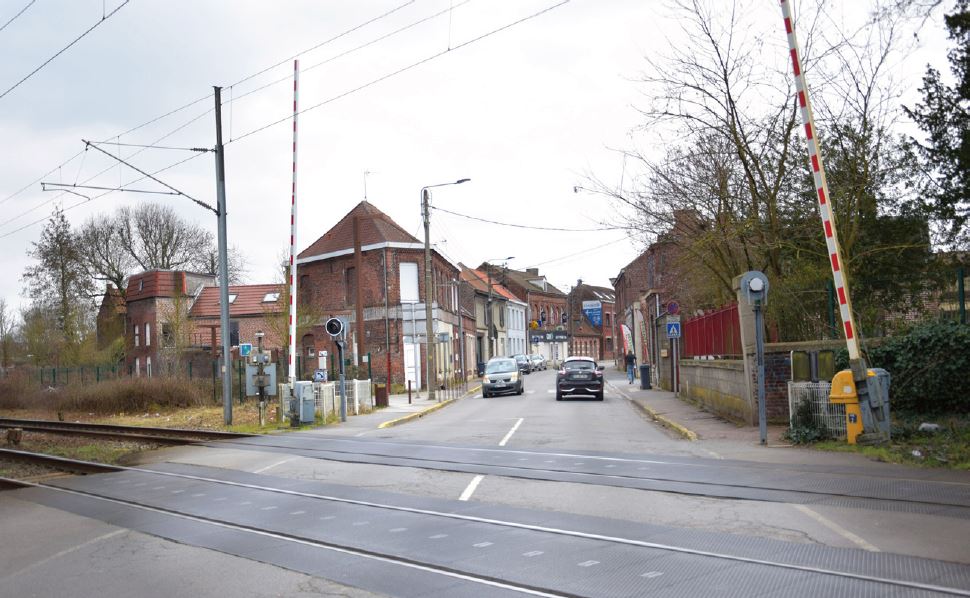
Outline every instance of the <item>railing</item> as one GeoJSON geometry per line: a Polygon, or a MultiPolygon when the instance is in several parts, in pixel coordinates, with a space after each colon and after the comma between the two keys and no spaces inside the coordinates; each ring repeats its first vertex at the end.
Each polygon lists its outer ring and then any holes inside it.
{"type": "Polygon", "coordinates": [[[810,413],[811,423],[814,428],[827,430],[830,435],[838,439],[844,439],[846,435],[846,419],[845,404],[831,404],[829,398],[832,383],[826,382],[798,382],[788,381],[788,388],[790,427],[793,428],[797,425],[805,425],[809,423],[796,421],[800,413],[810,413]]]}
{"type": "Polygon", "coordinates": [[[682,331],[684,349],[683,356],[688,357],[710,356],[725,358],[740,358],[743,353],[740,332],[739,312],[737,304],[732,304],[688,319],[684,322],[682,331]]]}

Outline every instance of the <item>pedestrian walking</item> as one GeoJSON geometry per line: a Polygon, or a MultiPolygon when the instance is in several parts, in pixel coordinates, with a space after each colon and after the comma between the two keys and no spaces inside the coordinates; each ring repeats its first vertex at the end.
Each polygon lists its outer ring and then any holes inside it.
{"type": "Polygon", "coordinates": [[[625,357],[625,361],[627,373],[629,384],[633,384],[635,378],[636,358],[633,352],[629,351],[625,357]]]}

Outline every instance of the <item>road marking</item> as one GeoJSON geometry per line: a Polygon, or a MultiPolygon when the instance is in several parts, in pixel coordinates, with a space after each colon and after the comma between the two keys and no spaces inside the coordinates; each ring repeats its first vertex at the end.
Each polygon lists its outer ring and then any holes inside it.
{"type": "Polygon", "coordinates": [[[461,494],[459,498],[460,501],[468,501],[479,485],[484,478],[484,475],[476,475],[461,494]]]}
{"type": "Polygon", "coordinates": [[[860,537],[811,509],[807,506],[795,503],[794,508],[807,515],[844,538],[854,543],[862,549],[873,552],[882,552],[878,548],[860,537]]]}
{"type": "Polygon", "coordinates": [[[195,493],[190,496],[197,498],[206,496],[206,493],[195,493]]]}
{"type": "Polygon", "coordinates": [[[448,537],[448,534],[436,534],[428,537],[430,538],[428,539],[440,539],[448,537]]]}
{"type": "Polygon", "coordinates": [[[292,516],[305,514],[305,511],[301,510],[297,510],[297,511],[290,512],[289,515],[294,515],[292,516]]]}
{"type": "Polygon", "coordinates": [[[325,516],[318,518],[321,520],[330,520],[335,519],[335,516],[331,515],[327,515],[329,516],[325,516]]]}
{"type": "Polygon", "coordinates": [[[533,390],[528,390],[527,389],[526,394],[535,394],[535,391],[533,390]]]}
{"type": "Polygon", "coordinates": [[[267,466],[258,469],[253,472],[257,474],[262,473],[283,464],[284,464],[295,459],[299,457],[292,457],[285,459],[267,466]]]}
{"type": "Polygon", "coordinates": [[[655,578],[663,575],[663,572],[657,571],[651,571],[640,575],[642,576],[640,577],[649,578],[655,578]]]}
{"type": "Polygon", "coordinates": [[[267,507],[262,507],[260,510],[266,511],[278,509],[277,508],[276,506],[265,506],[267,507]]]}
{"type": "Polygon", "coordinates": [[[392,533],[398,533],[402,532],[407,531],[407,528],[400,527],[398,528],[393,528],[389,530],[392,533]]]}
{"type": "Polygon", "coordinates": [[[484,548],[493,545],[493,544],[494,543],[485,541],[486,542],[482,542],[474,544],[473,543],[473,547],[480,548],[484,548]]]}
{"type": "Polygon", "coordinates": [[[369,523],[369,521],[360,521],[352,523],[353,526],[361,526],[368,525],[369,523]]]}
{"type": "Polygon", "coordinates": [[[590,567],[598,564],[601,562],[594,560],[590,560],[579,563],[578,562],[578,566],[583,567],[590,567]]]}
{"type": "Polygon", "coordinates": [[[554,391],[555,390],[549,389],[546,390],[547,394],[552,394],[554,391]]]}
{"type": "Polygon", "coordinates": [[[522,554],[522,556],[530,558],[544,554],[544,551],[534,550],[522,554]]]}
{"type": "Polygon", "coordinates": [[[524,418],[519,418],[517,422],[516,422],[505,436],[499,443],[499,446],[505,446],[506,444],[522,423],[524,420],[524,418]]]}

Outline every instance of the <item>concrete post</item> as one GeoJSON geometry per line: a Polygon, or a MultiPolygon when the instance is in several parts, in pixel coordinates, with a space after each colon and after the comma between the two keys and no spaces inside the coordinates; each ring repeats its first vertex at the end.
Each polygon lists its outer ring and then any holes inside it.
{"type": "Polygon", "coordinates": [[[745,391],[745,411],[744,418],[749,425],[758,425],[758,413],[756,397],[757,390],[753,378],[756,366],[754,362],[756,358],[756,320],[753,307],[747,303],[742,293],[741,286],[742,275],[733,278],[732,286],[736,294],[739,314],[740,330],[744,369],[745,391]]]}

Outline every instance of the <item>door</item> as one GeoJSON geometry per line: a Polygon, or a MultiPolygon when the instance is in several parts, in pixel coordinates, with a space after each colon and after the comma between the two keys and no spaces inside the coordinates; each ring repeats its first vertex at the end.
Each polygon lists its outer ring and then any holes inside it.
{"type": "Polygon", "coordinates": [[[404,343],[404,362],[403,367],[405,374],[405,384],[410,380],[412,384],[412,388],[417,389],[421,387],[421,372],[419,367],[416,367],[417,363],[420,358],[420,346],[412,343],[404,343]]]}

